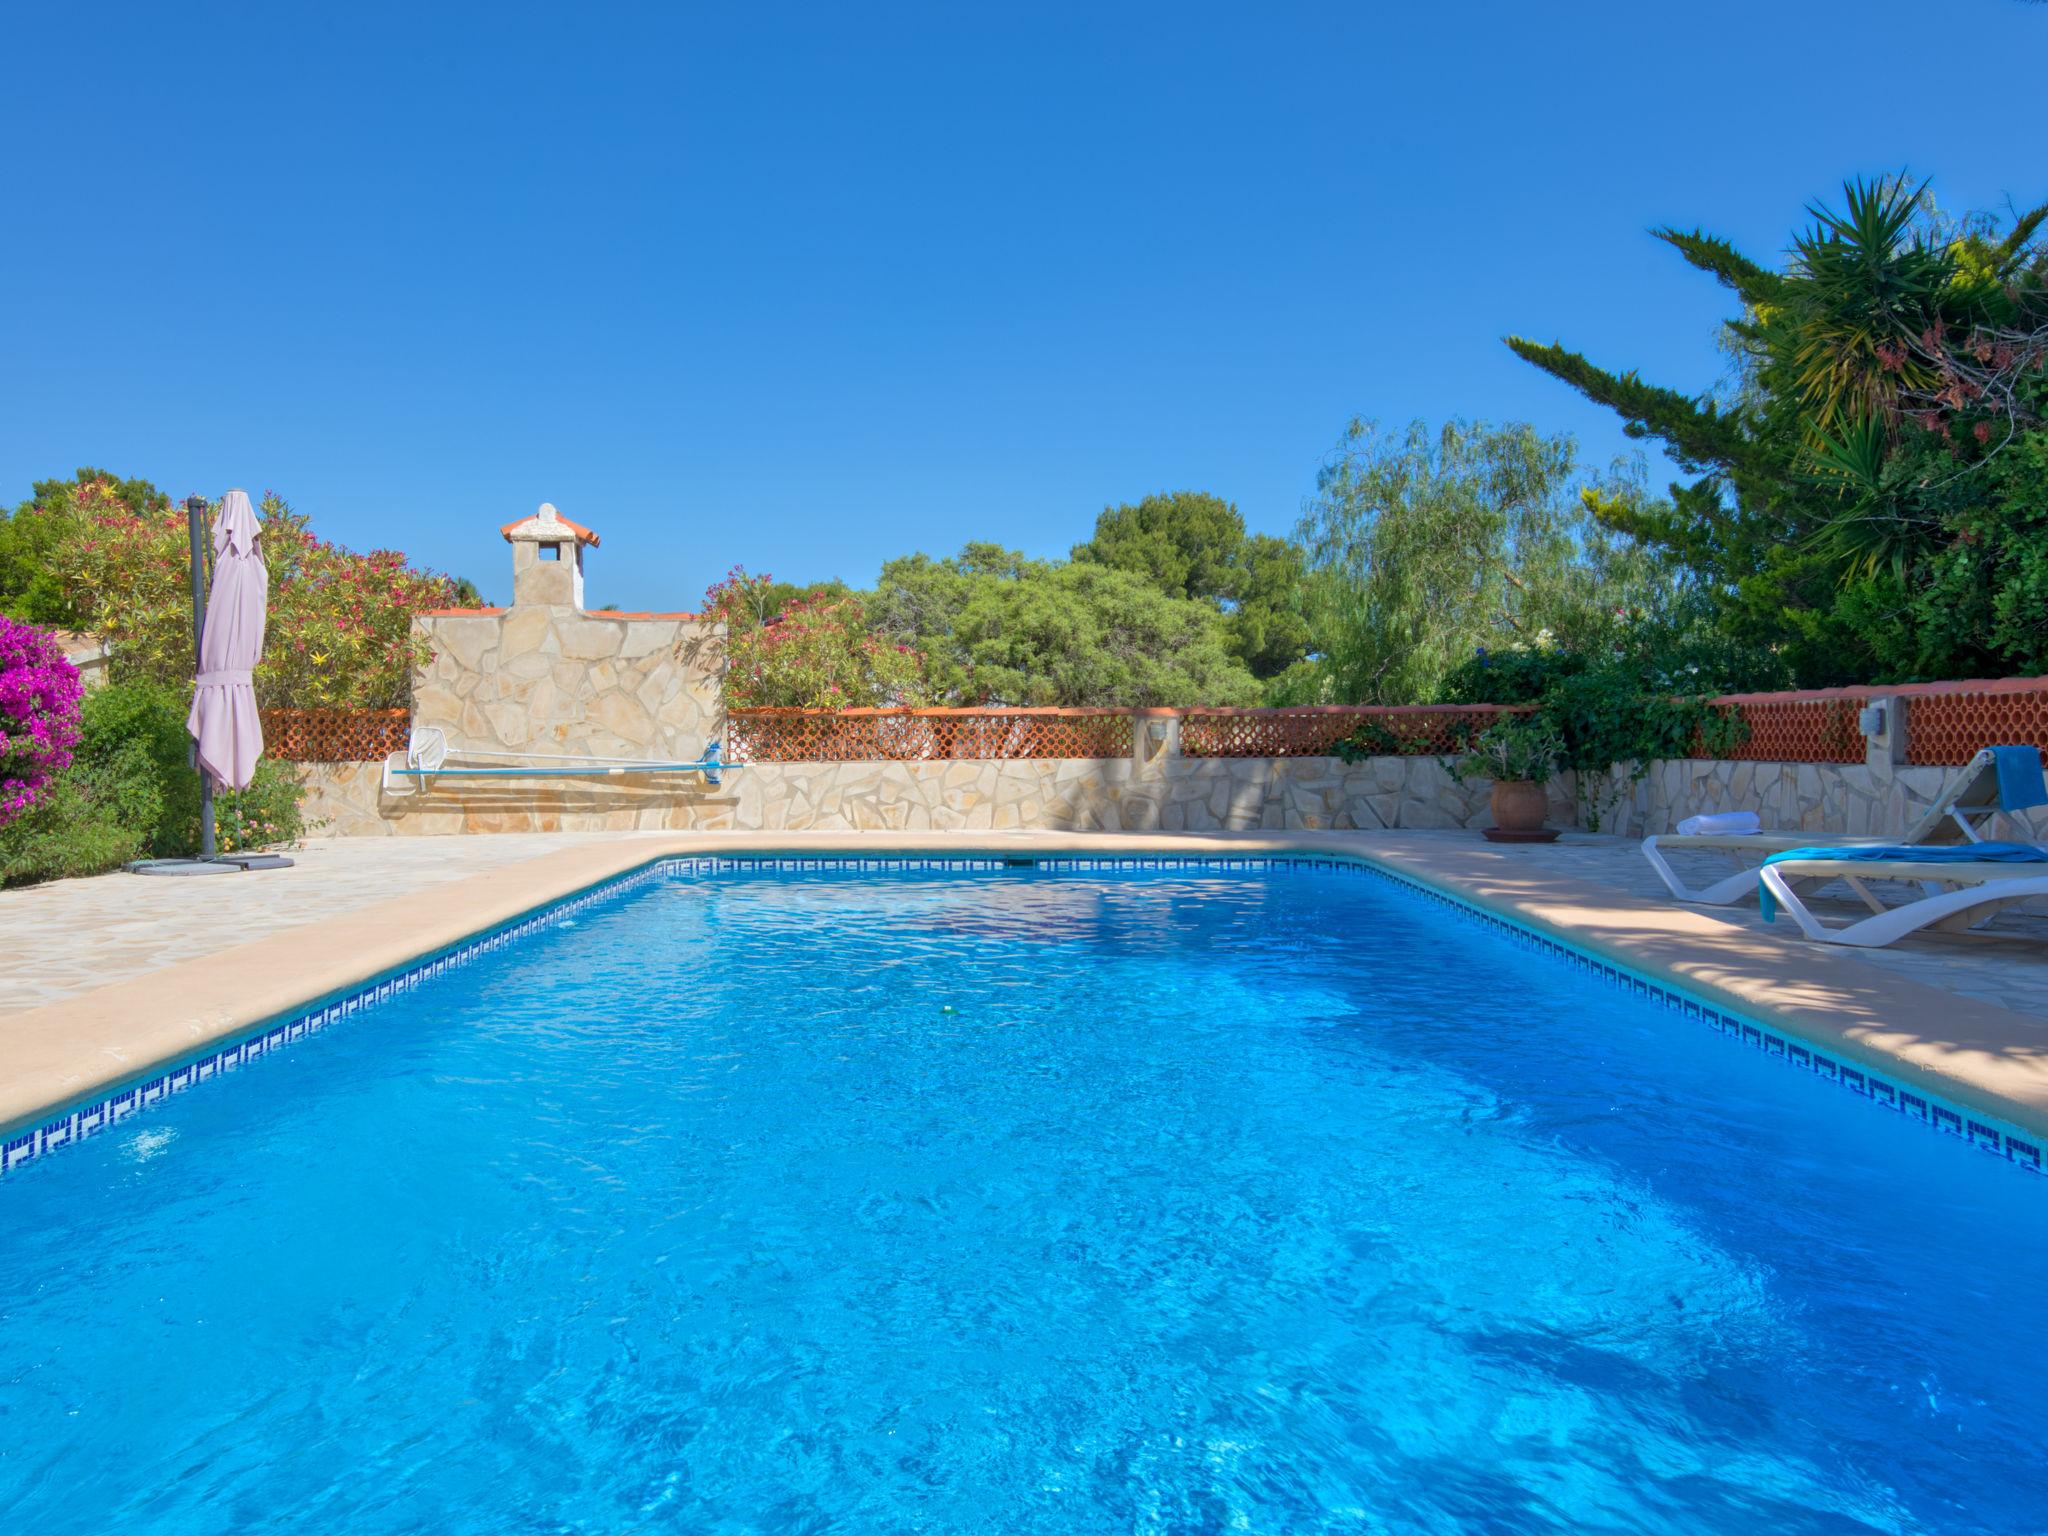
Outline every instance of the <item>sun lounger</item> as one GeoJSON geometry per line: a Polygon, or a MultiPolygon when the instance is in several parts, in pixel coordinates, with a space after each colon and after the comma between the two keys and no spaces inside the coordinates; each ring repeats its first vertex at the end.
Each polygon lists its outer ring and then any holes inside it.
{"type": "Polygon", "coordinates": [[[1758,872],[1760,901],[1766,920],[1774,920],[1776,908],[1790,914],[1809,941],[1879,948],[1924,928],[1953,933],[1977,926],[2005,907],[2034,896],[2048,896],[2048,851],[2028,844],[1983,843],[1963,848],[1802,848],[1773,855],[1758,872]],[[1805,896],[1836,879],[1845,883],[1874,914],[1834,928],[1825,924],[1805,905],[1805,896]],[[1902,881],[1918,885],[1929,894],[1890,908],[1870,886],[1873,882],[1902,881]]]}
{"type": "Polygon", "coordinates": [[[1982,842],[1984,825],[1992,816],[2048,804],[2039,749],[2031,747],[2003,746],[1981,749],[1912,826],[1899,835],[1830,838],[1812,831],[1683,836],[1665,833],[1645,838],[1641,849],[1675,899],[1698,904],[1727,905],[1747,900],[1756,890],[1763,858],[1824,840],[1831,846],[1848,848],[1905,845],[1943,846],[1982,842]],[[1723,854],[1741,861],[1745,867],[1697,890],[1689,887],[1668,862],[1667,854],[1686,851],[1723,854]]]}

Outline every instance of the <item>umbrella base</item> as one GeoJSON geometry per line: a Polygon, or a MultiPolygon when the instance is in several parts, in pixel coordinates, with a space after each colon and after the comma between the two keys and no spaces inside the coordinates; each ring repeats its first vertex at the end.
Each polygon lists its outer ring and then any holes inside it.
{"type": "Polygon", "coordinates": [[[124,866],[128,872],[152,876],[191,876],[242,872],[253,870],[291,867],[294,861],[282,855],[263,853],[217,855],[210,858],[173,858],[136,860],[124,866]]]}
{"type": "Polygon", "coordinates": [[[295,861],[285,855],[259,852],[216,855],[216,861],[237,865],[244,870],[257,870],[293,867],[295,861]]]}

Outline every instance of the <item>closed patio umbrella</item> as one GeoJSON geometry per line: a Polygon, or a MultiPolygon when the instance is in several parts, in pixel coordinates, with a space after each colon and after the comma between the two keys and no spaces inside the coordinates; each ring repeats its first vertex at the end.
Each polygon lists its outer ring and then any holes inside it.
{"type": "Polygon", "coordinates": [[[217,854],[212,794],[216,783],[240,790],[250,784],[263,748],[263,736],[251,676],[261,657],[267,611],[268,574],[260,548],[261,526],[245,491],[228,491],[213,527],[214,571],[210,601],[207,597],[202,552],[205,500],[194,496],[187,503],[197,666],[187,728],[194,741],[194,761],[201,779],[200,856],[196,859],[148,859],[129,864],[130,871],[158,875],[180,875],[290,866],[291,859],[271,854],[217,854]]]}
{"type": "Polygon", "coordinates": [[[263,733],[252,684],[252,671],[261,657],[267,610],[267,571],[259,545],[261,528],[246,492],[229,490],[213,527],[214,573],[198,645],[198,668],[187,728],[195,740],[199,769],[219,784],[239,790],[250,783],[263,747],[263,733]]]}

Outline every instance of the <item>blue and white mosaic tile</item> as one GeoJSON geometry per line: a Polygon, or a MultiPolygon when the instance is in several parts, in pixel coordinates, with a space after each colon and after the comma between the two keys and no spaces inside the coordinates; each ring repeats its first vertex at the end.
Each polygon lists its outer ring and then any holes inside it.
{"type": "Polygon", "coordinates": [[[483,954],[494,952],[618,894],[657,879],[764,873],[1000,872],[1025,868],[1056,873],[1098,873],[1151,870],[1263,873],[1275,870],[1317,870],[1383,879],[1412,890],[1468,920],[1485,923],[1528,948],[1564,962],[1885,1107],[2036,1172],[2047,1171],[2038,1141],[1926,1096],[1757,1023],[1544,935],[1456,895],[1375,865],[1325,855],[1019,855],[688,856],[663,860],[541,909],[263,1027],[257,1031],[0,1142],[0,1175],[103,1130],[149,1106],[415,988],[483,954]]]}

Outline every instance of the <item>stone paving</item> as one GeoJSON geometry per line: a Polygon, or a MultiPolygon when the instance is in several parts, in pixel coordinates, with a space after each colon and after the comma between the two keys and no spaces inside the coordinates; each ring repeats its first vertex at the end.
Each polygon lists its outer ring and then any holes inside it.
{"type": "Polygon", "coordinates": [[[119,873],[0,892],[0,1014],[26,1009],[273,933],[312,924],[410,892],[431,900],[432,887],[447,881],[524,861],[560,848],[604,839],[601,834],[562,834],[413,841],[314,840],[292,853],[292,869],[199,877],[151,878],[119,873]]]}
{"type": "MultiPolygon", "coordinates": [[[[1931,986],[2036,1016],[2048,1017],[2048,917],[2002,913],[1987,929],[1961,935],[1917,934],[1887,949],[1861,950],[1830,946],[1835,952],[1931,986]]],[[[1497,845],[1500,855],[1535,868],[1548,868],[1651,901],[1668,902],[1668,893],[1633,839],[1567,832],[1551,845],[1497,845]]],[[[1689,910],[1799,948],[1810,948],[1789,919],[1766,925],[1755,903],[1732,907],[1689,906],[1689,910]]],[[[1831,923],[1869,914],[1844,887],[1830,886],[1806,904],[1831,923]]],[[[1738,867],[1725,859],[1697,853],[1669,856],[1678,874],[1719,875],[1738,867]]],[[[1914,894],[1889,883],[1874,884],[1894,902],[1914,894]]],[[[1404,839],[1438,837],[1442,834],[1398,834],[1404,839]]]]}
{"type": "MultiPolygon", "coordinates": [[[[431,902],[435,886],[584,844],[658,837],[632,833],[556,833],[413,839],[320,839],[307,843],[292,870],[193,879],[147,879],[121,874],[0,892],[0,1014],[15,1012],[205,955],[252,939],[311,925],[409,893],[431,902]]],[[[2048,918],[2007,915],[1987,932],[1964,935],[1918,935],[1887,951],[1833,951],[1932,987],[2039,1017],[2048,1017],[2048,918]]],[[[1663,888],[1631,839],[1569,832],[1551,846],[1484,845],[1517,866],[1605,886],[1625,896],[1662,902],[1663,888]]],[[[1360,835],[1361,845],[1402,849],[1426,869],[1431,853],[1470,850],[1477,834],[1461,831],[1404,831],[1360,835]]],[[[1752,905],[1735,908],[1687,908],[1796,951],[1807,947],[1788,922],[1766,927],[1752,905]]],[[[1818,909],[1845,915],[1861,907],[1823,901],[1818,909]]]]}

